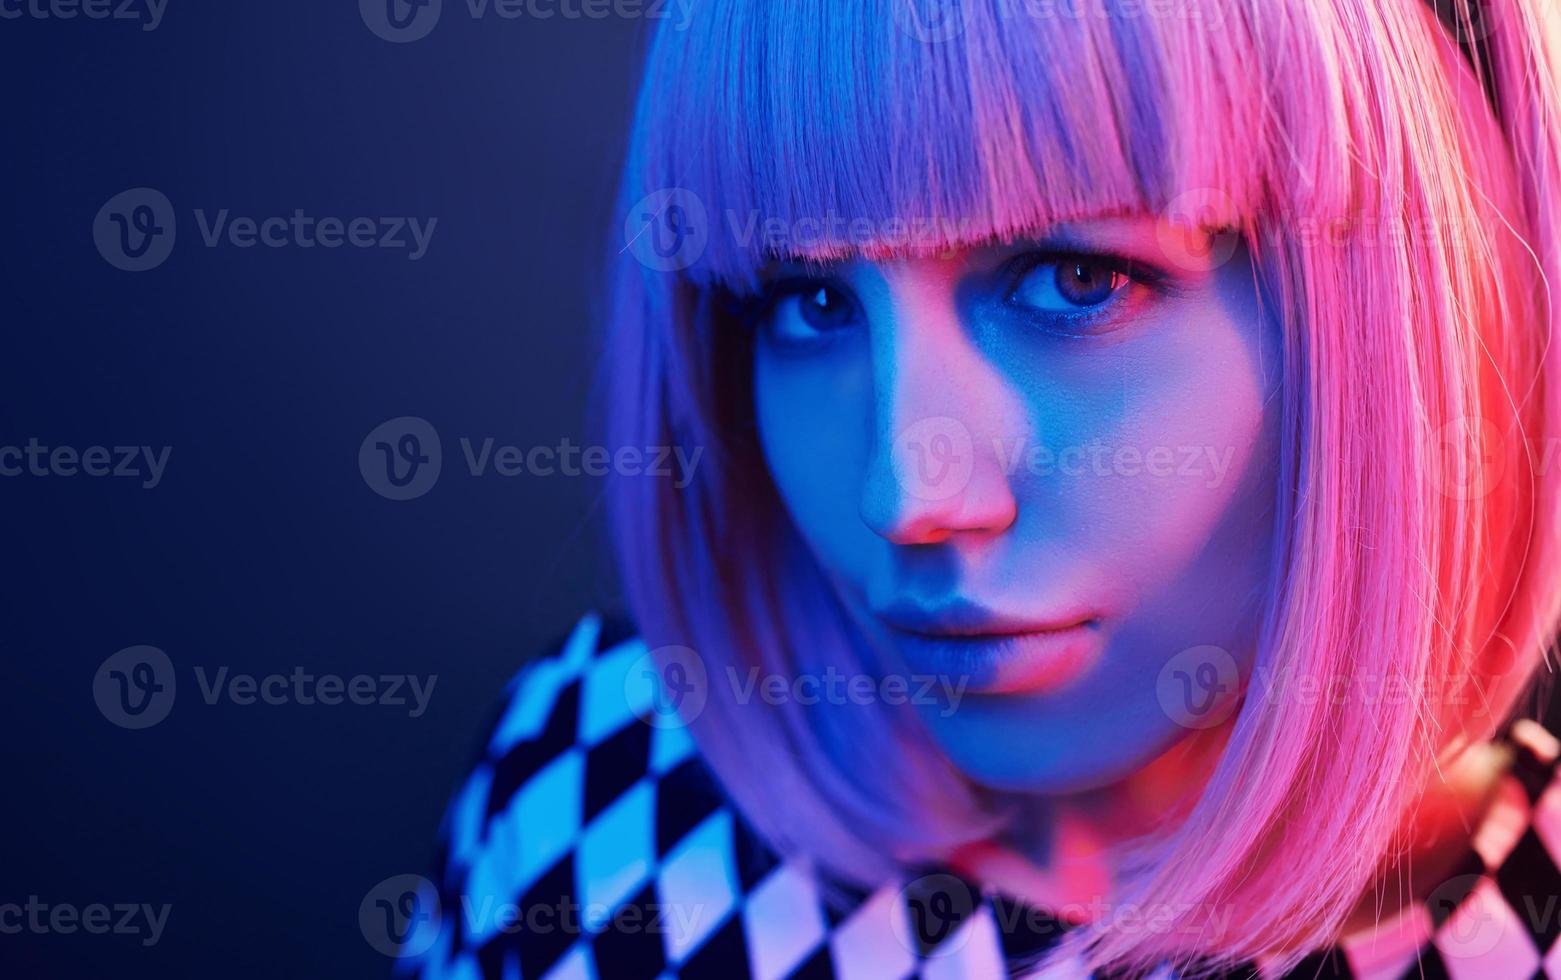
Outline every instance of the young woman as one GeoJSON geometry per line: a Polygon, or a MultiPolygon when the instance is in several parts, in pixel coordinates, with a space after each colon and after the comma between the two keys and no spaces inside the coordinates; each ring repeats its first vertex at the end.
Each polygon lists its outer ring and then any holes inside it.
{"type": "Polygon", "coordinates": [[[1561,432],[1561,351],[1555,343],[1561,144],[1558,10],[1543,0],[1430,3],[1425,0],[712,0],[654,37],[630,143],[605,358],[606,446],[700,449],[690,481],[615,466],[610,512],[635,635],[586,617],[562,648],[524,671],[447,819],[436,916],[408,942],[404,967],[425,977],[1214,975],[1530,977],[1561,966],[1561,790],[1550,786],[1557,745],[1531,715],[1559,612],[1556,441],[1561,432]]]}

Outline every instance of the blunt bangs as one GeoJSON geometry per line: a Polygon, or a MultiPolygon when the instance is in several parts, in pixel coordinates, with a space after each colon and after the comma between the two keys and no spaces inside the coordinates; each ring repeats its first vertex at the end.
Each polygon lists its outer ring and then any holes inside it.
{"type": "MultiPolygon", "coordinates": [[[[935,0],[869,0],[848,4],[811,0],[790,4],[713,0],[685,31],[663,31],[656,39],[640,107],[641,141],[627,175],[640,197],[673,188],[702,213],[709,237],[684,273],[698,285],[750,283],[754,272],[771,259],[930,254],[961,246],[1038,235],[1057,223],[1101,214],[1182,212],[1202,223],[1236,224],[1256,214],[1275,193],[1297,189],[1341,203],[1348,199],[1347,170],[1337,127],[1344,114],[1305,114],[1323,124],[1275,136],[1280,103],[1263,36],[1231,0],[1003,0],[938,8],[935,0]],[[942,34],[929,35],[937,9],[945,10],[942,34]],[[1297,168],[1312,176],[1312,187],[1297,188],[1297,168]]],[[[1292,64],[1286,70],[1311,77],[1307,98],[1330,98],[1326,64],[1292,64]]]]}

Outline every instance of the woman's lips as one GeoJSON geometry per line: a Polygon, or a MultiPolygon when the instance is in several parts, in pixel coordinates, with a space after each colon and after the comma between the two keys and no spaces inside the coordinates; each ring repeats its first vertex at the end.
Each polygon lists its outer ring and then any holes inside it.
{"type": "Polygon", "coordinates": [[[906,605],[881,610],[878,617],[887,627],[903,660],[913,671],[940,674],[968,681],[969,692],[989,694],[1045,693],[1060,688],[1084,674],[1098,659],[1104,644],[1100,617],[1082,614],[1051,618],[1045,622],[1023,622],[993,614],[964,603],[935,609],[906,605]]]}

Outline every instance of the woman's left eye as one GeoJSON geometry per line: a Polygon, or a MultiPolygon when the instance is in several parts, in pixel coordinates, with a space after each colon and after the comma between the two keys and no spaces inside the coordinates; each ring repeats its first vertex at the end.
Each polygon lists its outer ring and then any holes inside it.
{"type": "Polygon", "coordinates": [[[1102,307],[1133,281],[1117,262],[1106,259],[1082,256],[1043,257],[1029,264],[1015,282],[1008,295],[1009,302],[1045,313],[1078,314],[1102,307]]]}
{"type": "Polygon", "coordinates": [[[798,342],[818,339],[856,324],[860,316],[855,297],[844,287],[834,282],[804,279],[781,284],[774,289],[763,318],[773,338],[782,341],[798,342]]]}

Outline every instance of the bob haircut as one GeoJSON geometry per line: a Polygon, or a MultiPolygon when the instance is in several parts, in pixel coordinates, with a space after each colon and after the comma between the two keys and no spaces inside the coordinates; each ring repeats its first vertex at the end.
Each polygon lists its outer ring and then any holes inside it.
{"type": "MultiPolygon", "coordinates": [[[[1113,213],[1156,214],[1244,242],[1282,340],[1283,404],[1273,563],[1252,677],[1227,745],[1207,786],[1153,836],[1134,843],[1116,901],[1165,910],[1164,932],[1096,924],[1070,931],[1063,948],[1095,968],[1268,958],[1285,965],[1335,937],[1347,913],[1405,842],[1406,819],[1442,763],[1473,740],[1490,737],[1534,689],[1559,617],[1557,475],[1549,460],[1561,430],[1561,386],[1549,285],[1558,275],[1558,38],[1553,6],[1534,0],[1490,0],[1450,28],[1426,0],[958,0],[705,0],[685,30],[664,24],[650,44],[620,191],[628,245],[613,249],[600,419],[608,445],[694,445],[708,450],[690,485],[616,475],[608,485],[609,518],[626,596],[647,644],[691,646],[715,672],[873,671],[877,656],[852,626],[779,500],[757,439],[751,388],[751,342],[723,299],[774,258],[916,255],[1040,234],[1054,223],[1113,213]],[[1385,678],[1400,697],[1306,697],[1255,688],[1262,678],[1385,678]],[[675,205],[681,255],[664,262],[635,242],[636,214],[669,219],[675,205]],[[1187,944],[1200,908],[1230,909],[1226,928],[1187,944]]],[[[909,707],[740,703],[716,683],[690,731],[734,801],[776,849],[812,861],[833,880],[875,886],[1007,827],[1013,808],[953,769],[909,707]]]]}

